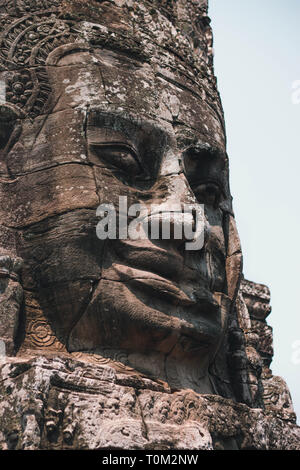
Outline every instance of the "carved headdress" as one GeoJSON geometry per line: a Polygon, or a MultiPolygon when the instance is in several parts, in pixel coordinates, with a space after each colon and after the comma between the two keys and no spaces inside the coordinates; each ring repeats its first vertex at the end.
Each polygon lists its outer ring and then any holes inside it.
{"type": "Polygon", "coordinates": [[[207,0],[158,1],[146,2],[92,0],[88,2],[80,0],[45,0],[41,1],[29,0],[0,1],[0,77],[6,84],[6,100],[17,110],[23,110],[27,116],[34,117],[44,112],[48,104],[51,90],[45,68],[50,53],[60,46],[68,44],[80,45],[87,44],[91,47],[102,47],[127,53],[139,60],[151,62],[157,67],[157,73],[189,89],[200,98],[208,101],[223,121],[223,116],[213,72],[212,57],[212,36],[207,13],[207,0]]]}

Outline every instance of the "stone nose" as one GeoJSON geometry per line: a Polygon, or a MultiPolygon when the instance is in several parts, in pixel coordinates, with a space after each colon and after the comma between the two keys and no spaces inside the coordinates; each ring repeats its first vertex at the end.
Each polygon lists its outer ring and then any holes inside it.
{"type": "Polygon", "coordinates": [[[202,249],[209,231],[209,226],[204,214],[204,207],[199,203],[194,195],[184,174],[180,173],[175,175],[162,176],[158,182],[150,210],[148,206],[148,215],[145,219],[145,223],[148,223],[148,232],[151,234],[150,239],[170,240],[178,245],[186,242],[186,249],[202,249]]]}

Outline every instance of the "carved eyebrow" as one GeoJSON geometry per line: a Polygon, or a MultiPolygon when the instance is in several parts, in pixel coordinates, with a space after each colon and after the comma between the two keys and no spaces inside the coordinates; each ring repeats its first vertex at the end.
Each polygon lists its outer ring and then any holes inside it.
{"type": "Polygon", "coordinates": [[[188,147],[182,154],[182,158],[185,170],[186,170],[191,173],[193,172],[193,168],[186,168],[187,157],[189,158],[195,171],[197,171],[197,167],[202,164],[205,165],[207,170],[213,170],[213,166],[218,167],[221,172],[225,170],[228,159],[227,153],[217,147],[213,147],[209,145],[200,143],[199,145],[195,144],[188,147]]]}
{"type": "Polygon", "coordinates": [[[216,158],[221,161],[227,161],[228,158],[226,152],[225,152],[221,149],[217,147],[211,146],[210,144],[206,143],[198,142],[200,143],[194,143],[192,144],[184,150],[183,154],[185,155],[189,154],[192,158],[198,159],[196,158],[205,155],[211,155],[212,157],[216,158]]]}
{"type": "Polygon", "coordinates": [[[114,142],[131,143],[125,133],[121,131],[117,131],[112,127],[105,125],[106,126],[96,125],[89,125],[86,130],[86,134],[88,139],[91,143],[95,142],[95,144],[105,142],[109,143],[114,142]]]}
{"type": "Polygon", "coordinates": [[[144,138],[149,138],[149,135],[153,135],[157,134],[161,140],[165,140],[166,142],[171,139],[170,133],[165,129],[150,118],[138,118],[127,113],[114,111],[105,111],[95,108],[91,108],[87,112],[85,127],[86,131],[90,128],[95,128],[102,129],[106,128],[124,135],[129,141],[128,135],[135,136],[132,140],[137,140],[137,144],[143,141],[144,138]]]}

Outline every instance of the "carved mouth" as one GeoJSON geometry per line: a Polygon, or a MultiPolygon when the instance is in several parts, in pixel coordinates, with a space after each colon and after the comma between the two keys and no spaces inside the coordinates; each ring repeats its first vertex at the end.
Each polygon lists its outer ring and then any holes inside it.
{"type": "Polygon", "coordinates": [[[201,311],[205,310],[206,313],[216,313],[220,307],[213,297],[212,293],[200,284],[189,284],[184,290],[178,285],[163,277],[148,271],[133,268],[119,264],[113,264],[113,271],[118,275],[118,280],[125,283],[131,288],[138,289],[147,295],[151,295],[156,299],[171,303],[176,306],[187,307],[198,307],[201,311]]]}
{"type": "Polygon", "coordinates": [[[86,310],[70,334],[68,348],[73,351],[78,350],[91,350],[101,345],[107,347],[120,347],[130,350],[146,350],[156,348],[157,351],[170,351],[176,342],[184,343],[184,347],[187,352],[206,349],[216,344],[219,339],[222,329],[222,320],[219,303],[213,298],[213,294],[200,284],[188,285],[189,289],[182,289],[180,285],[149,271],[131,268],[127,265],[113,263],[104,273],[94,292],[86,310]]]}
{"type": "MultiPolygon", "coordinates": [[[[165,242],[161,240],[157,241],[155,245],[151,240],[120,240],[119,243],[114,243],[114,249],[120,262],[132,267],[130,270],[145,272],[147,277],[152,277],[156,275],[175,280],[181,279],[184,267],[184,259],[177,249],[173,249],[168,241],[165,242]]],[[[190,280],[195,274],[190,271],[189,276],[190,280]]]]}

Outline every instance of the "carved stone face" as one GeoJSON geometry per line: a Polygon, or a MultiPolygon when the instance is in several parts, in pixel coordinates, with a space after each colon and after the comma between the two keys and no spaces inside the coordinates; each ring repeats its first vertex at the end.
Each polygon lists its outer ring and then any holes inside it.
{"type": "MultiPolygon", "coordinates": [[[[139,370],[151,370],[156,377],[171,377],[174,385],[179,376],[189,377],[187,387],[204,375],[219,349],[226,327],[226,320],[240,276],[241,256],[239,243],[232,215],[223,116],[211,64],[211,34],[205,11],[206,3],[183,2],[185,7],[177,10],[177,1],[170,8],[163,6],[145,13],[149,6],[134,1],[134,9],[126,2],[98,5],[96,11],[90,3],[76,7],[73,0],[60,7],[58,1],[44,1],[54,7],[53,14],[42,11],[30,17],[21,9],[1,7],[8,15],[3,24],[0,80],[6,82],[8,102],[0,108],[0,174],[1,222],[0,231],[4,253],[16,255],[23,259],[22,284],[26,295],[17,337],[22,351],[31,350],[96,353],[100,357],[125,357],[126,364],[139,370]],[[125,209],[119,207],[119,196],[127,197],[127,207],[141,203],[149,212],[152,205],[156,205],[156,217],[161,223],[175,207],[205,205],[205,241],[202,249],[188,251],[185,238],[133,240],[126,238],[101,241],[96,234],[98,219],[95,212],[101,203],[113,204],[119,216],[125,209]],[[184,21],[190,24],[190,31],[181,27],[184,21]],[[177,33],[172,22],[179,23],[177,33]]],[[[194,220],[190,214],[189,223],[193,229],[194,220]]]]}
{"type": "Polygon", "coordinates": [[[20,253],[25,260],[24,287],[33,290],[54,334],[69,351],[94,351],[103,348],[115,348],[144,352],[149,350],[166,353],[178,347],[187,354],[214,354],[225,325],[215,293],[226,293],[224,211],[229,197],[227,163],[222,125],[217,115],[205,102],[156,75],[149,65],[141,64],[126,56],[103,50],[73,51],[63,46],[49,55],[47,71],[53,92],[53,112],[35,119],[34,124],[26,123],[21,137],[7,159],[8,166],[21,176],[14,185],[15,197],[19,202],[16,218],[20,226],[28,225],[20,238],[20,253]],[[100,203],[111,203],[118,207],[119,196],[127,196],[128,204],[141,203],[150,208],[151,204],[162,205],[164,213],[174,204],[204,204],[206,217],[205,246],[199,251],[186,251],[185,240],[99,240],[96,235],[96,209],[100,203]]]}

